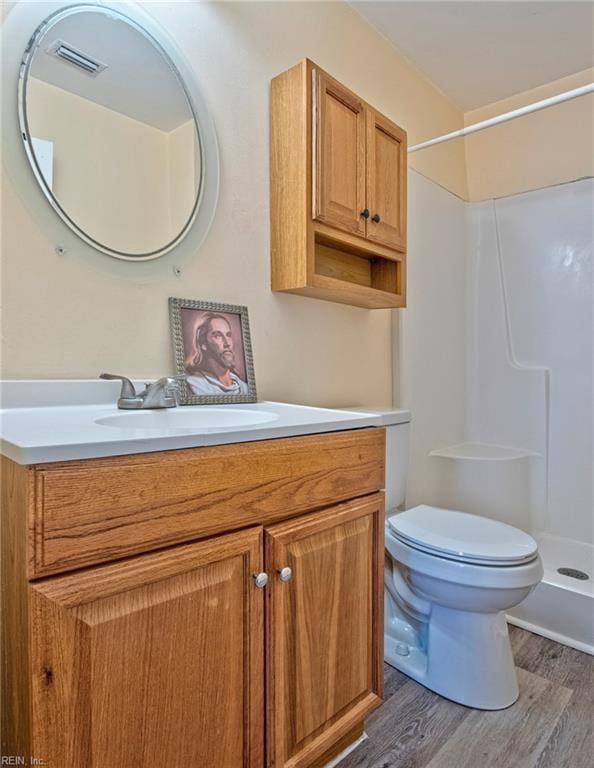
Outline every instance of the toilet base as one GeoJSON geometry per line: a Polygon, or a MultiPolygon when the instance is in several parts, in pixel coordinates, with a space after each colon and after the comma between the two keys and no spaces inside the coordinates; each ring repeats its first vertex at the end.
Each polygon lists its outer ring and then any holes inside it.
{"type": "Polygon", "coordinates": [[[457,610],[433,604],[428,621],[418,635],[420,639],[419,645],[411,645],[407,640],[411,634],[402,631],[408,623],[402,611],[393,605],[397,612],[386,626],[385,643],[385,659],[387,663],[438,694],[468,707],[487,710],[496,710],[508,707],[516,701],[519,694],[517,678],[504,613],[481,613],[457,610]]]}

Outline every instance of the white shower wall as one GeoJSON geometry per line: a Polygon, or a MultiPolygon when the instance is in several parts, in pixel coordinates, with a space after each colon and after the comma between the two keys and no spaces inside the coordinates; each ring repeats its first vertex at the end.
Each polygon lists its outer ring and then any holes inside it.
{"type": "Polygon", "coordinates": [[[467,260],[469,326],[467,360],[467,400],[466,432],[468,441],[521,448],[540,454],[529,461],[527,517],[521,526],[582,542],[593,542],[593,424],[592,225],[594,206],[594,180],[588,179],[493,201],[469,205],[469,230],[467,260]]]}
{"type": "Polygon", "coordinates": [[[592,220],[594,208],[594,180],[588,179],[484,203],[466,203],[414,172],[410,173],[409,267],[409,307],[395,319],[395,403],[411,409],[413,415],[407,507],[423,502],[458,508],[501,519],[524,528],[591,544],[593,539],[593,413],[592,220]],[[455,459],[428,456],[430,451],[461,443],[473,444],[502,446],[525,451],[525,458],[455,459]]]}

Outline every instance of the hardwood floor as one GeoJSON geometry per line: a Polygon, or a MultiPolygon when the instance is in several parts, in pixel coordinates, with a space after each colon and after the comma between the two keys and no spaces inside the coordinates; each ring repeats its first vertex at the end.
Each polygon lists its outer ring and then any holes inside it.
{"type": "Polygon", "coordinates": [[[496,712],[486,712],[470,709],[441,698],[385,664],[385,703],[365,722],[369,739],[339,764],[343,768],[591,768],[594,751],[593,731],[594,711],[594,658],[585,654],[510,625],[510,634],[519,676],[520,698],[511,708],[496,712]]]}

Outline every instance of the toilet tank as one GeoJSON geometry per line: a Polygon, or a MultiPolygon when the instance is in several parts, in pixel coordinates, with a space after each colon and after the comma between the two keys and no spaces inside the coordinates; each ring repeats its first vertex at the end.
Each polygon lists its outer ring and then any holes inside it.
{"type": "Polygon", "coordinates": [[[386,425],[386,478],[385,482],[386,504],[386,512],[391,512],[404,503],[406,497],[409,457],[410,413],[409,420],[386,425]]]}
{"type": "Polygon", "coordinates": [[[405,500],[409,460],[409,441],[411,414],[409,410],[401,409],[351,408],[347,410],[355,410],[375,414],[381,417],[381,422],[386,431],[386,474],[385,479],[386,513],[390,513],[396,508],[403,504],[405,500]]]}

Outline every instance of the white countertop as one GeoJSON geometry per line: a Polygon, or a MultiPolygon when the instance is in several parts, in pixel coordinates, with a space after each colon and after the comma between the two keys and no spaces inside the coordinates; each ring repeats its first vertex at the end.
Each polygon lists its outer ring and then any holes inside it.
{"type": "MultiPolygon", "coordinates": [[[[243,442],[360,428],[386,426],[386,411],[331,409],[272,402],[215,406],[180,406],[176,409],[128,411],[118,410],[116,404],[120,383],[90,380],[46,381],[0,381],[0,452],[19,464],[33,464],[243,442]],[[203,414],[205,423],[220,416],[226,426],[205,426],[200,423],[203,414]],[[123,427],[114,426],[122,415],[131,416],[123,427]],[[232,424],[236,415],[238,421],[262,420],[261,423],[232,424]],[[138,416],[139,429],[128,425],[136,422],[138,416]],[[184,424],[187,413],[188,425],[184,424]]],[[[388,424],[409,421],[410,414],[403,410],[389,411],[388,424]]]]}

